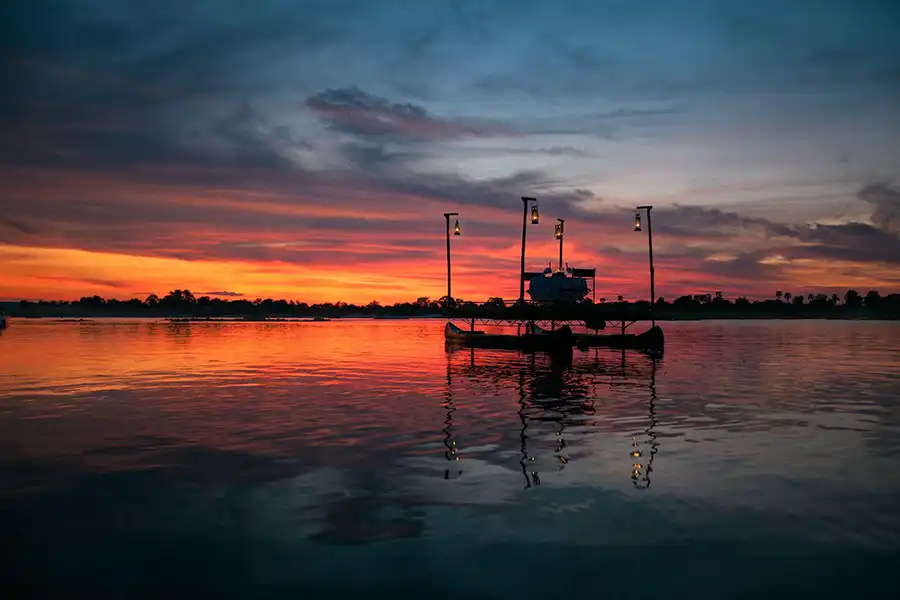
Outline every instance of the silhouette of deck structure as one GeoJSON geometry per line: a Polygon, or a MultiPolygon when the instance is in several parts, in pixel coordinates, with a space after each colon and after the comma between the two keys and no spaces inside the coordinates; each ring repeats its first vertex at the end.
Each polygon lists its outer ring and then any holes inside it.
{"type": "Polygon", "coordinates": [[[652,321],[653,317],[649,305],[576,303],[572,304],[541,304],[524,301],[517,301],[512,303],[450,306],[444,309],[448,318],[469,321],[474,320],[486,324],[510,324],[514,325],[529,322],[583,325],[588,329],[603,329],[608,325],[625,323],[626,327],[639,321],[652,321]]]}
{"type": "Polygon", "coordinates": [[[505,347],[526,349],[541,348],[580,347],[603,346],[617,348],[636,348],[662,350],[664,343],[663,331],[655,324],[649,305],[599,305],[588,302],[550,304],[519,301],[509,304],[497,298],[480,305],[470,304],[444,307],[449,320],[444,334],[448,342],[485,347],[505,347]],[[489,325],[514,325],[518,327],[517,334],[489,334],[476,330],[476,324],[489,325]],[[639,335],[625,332],[631,325],[644,320],[653,322],[651,328],[639,335]],[[573,333],[571,326],[583,326],[589,333],[573,333]],[[466,322],[468,331],[453,324],[454,319],[466,322]],[[612,332],[600,334],[608,325],[612,332]]]}

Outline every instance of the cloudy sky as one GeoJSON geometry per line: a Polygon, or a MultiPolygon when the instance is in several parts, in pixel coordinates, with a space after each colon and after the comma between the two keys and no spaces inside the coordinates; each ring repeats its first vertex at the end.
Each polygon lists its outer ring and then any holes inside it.
{"type": "Polygon", "coordinates": [[[523,194],[540,198],[541,225],[529,227],[528,268],[539,269],[557,256],[552,222],[566,217],[566,262],[599,269],[598,297],[647,295],[647,238],[630,230],[636,204],[652,204],[658,292],[664,296],[716,291],[759,297],[785,292],[900,291],[900,4],[886,0],[644,0],[376,0],[156,0],[48,0],[4,3],[0,9],[0,78],[0,299],[67,299],[92,294],[123,298],[176,288],[319,301],[391,302],[444,295],[445,283],[444,211],[459,212],[463,235],[453,239],[454,295],[478,300],[517,296],[523,194]]]}

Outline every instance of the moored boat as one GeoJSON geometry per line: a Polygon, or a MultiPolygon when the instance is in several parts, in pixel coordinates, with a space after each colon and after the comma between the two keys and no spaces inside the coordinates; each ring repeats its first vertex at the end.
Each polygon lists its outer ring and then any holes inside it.
{"type": "Polygon", "coordinates": [[[638,334],[575,334],[576,345],[580,347],[607,347],[617,349],[630,349],[660,351],[664,349],[664,335],[662,329],[658,325],[638,334]]]}
{"type": "Polygon", "coordinates": [[[482,331],[466,331],[448,321],[445,327],[445,338],[447,342],[478,348],[550,351],[556,351],[566,349],[570,352],[574,344],[574,335],[567,325],[553,331],[546,331],[542,330],[519,335],[486,333],[482,331]]]}
{"type": "MultiPolygon", "coordinates": [[[[573,334],[574,344],[579,348],[592,347],[607,347],[617,349],[632,349],[654,351],[664,350],[664,335],[662,329],[658,326],[654,326],[640,334],[600,334],[578,333],[573,334]]],[[[550,333],[549,331],[542,329],[535,325],[534,328],[539,332],[550,333]]]]}
{"type": "Polygon", "coordinates": [[[574,269],[566,266],[564,270],[561,265],[555,272],[552,268],[547,268],[540,272],[529,272],[524,274],[525,278],[529,283],[528,292],[533,302],[541,304],[564,304],[581,302],[588,294],[590,290],[587,281],[587,277],[595,277],[596,269],[574,269]]]}

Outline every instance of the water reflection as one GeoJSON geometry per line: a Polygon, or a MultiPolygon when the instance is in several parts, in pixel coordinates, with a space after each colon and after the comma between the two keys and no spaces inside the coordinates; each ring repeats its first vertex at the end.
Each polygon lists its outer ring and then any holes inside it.
{"type": "Polygon", "coordinates": [[[582,595],[597,579],[572,576],[605,565],[602,586],[614,596],[634,594],[634,573],[652,571],[666,589],[637,590],[638,595],[733,596],[750,590],[852,597],[895,563],[900,540],[900,415],[898,411],[900,323],[667,323],[668,353],[663,361],[628,351],[575,352],[570,364],[544,355],[475,350],[444,352],[442,322],[348,320],[328,323],[15,323],[0,340],[0,516],[17,548],[12,569],[34,589],[52,581],[57,588],[27,597],[122,595],[153,582],[161,598],[169,588],[204,597],[406,597],[409,591],[446,587],[446,597],[582,595]],[[524,562],[537,556],[545,570],[517,587],[524,562]]]}
{"type": "Polygon", "coordinates": [[[345,489],[339,498],[321,498],[326,513],[318,520],[319,531],[307,537],[310,541],[331,546],[359,546],[386,541],[421,537],[425,530],[424,514],[421,508],[422,501],[414,496],[397,494],[388,480],[381,474],[375,471],[365,472],[356,472],[345,473],[345,489]]]}
{"type": "Polygon", "coordinates": [[[648,489],[651,484],[650,475],[653,469],[653,461],[660,445],[654,429],[657,425],[657,420],[655,406],[657,399],[656,380],[658,358],[652,356],[652,359],[649,388],[650,392],[648,403],[648,427],[643,431],[647,438],[639,442],[636,438],[633,438],[633,448],[632,457],[636,459],[632,473],[632,480],[637,489],[648,489]],[[640,459],[646,459],[646,463],[642,463],[640,459]]]}
{"type": "MultiPolygon", "coordinates": [[[[444,434],[445,458],[452,463],[460,461],[452,429],[454,413],[459,409],[454,405],[453,377],[455,356],[466,354],[466,367],[457,369],[469,388],[502,390],[515,389],[519,462],[525,489],[541,486],[541,473],[550,470],[560,473],[574,460],[590,453],[584,448],[592,436],[618,437],[616,432],[603,431],[596,419],[598,401],[617,402],[618,394],[604,395],[604,387],[613,390],[621,384],[634,388],[636,383],[643,388],[641,405],[645,411],[642,418],[647,424],[640,434],[631,435],[632,444],[628,450],[631,480],[637,489],[648,489],[654,460],[659,448],[656,431],[658,420],[655,407],[657,399],[656,379],[661,357],[626,351],[592,350],[588,353],[578,353],[575,360],[539,353],[521,354],[486,350],[448,348],[445,400],[442,406],[446,412],[444,434]],[[551,454],[552,461],[545,460],[551,454]]],[[[444,474],[445,480],[463,471],[448,468],[444,474]]]]}
{"type": "Polygon", "coordinates": [[[520,442],[521,459],[520,462],[522,473],[526,483],[525,488],[529,488],[533,485],[540,485],[540,479],[537,471],[531,470],[534,457],[529,457],[527,449],[527,430],[528,424],[526,414],[526,409],[528,405],[526,397],[525,374],[525,370],[519,371],[519,384],[517,388],[519,395],[519,401],[520,407],[518,414],[521,421],[520,442]]]}
{"type": "Polygon", "coordinates": [[[444,435],[445,457],[451,464],[445,469],[444,478],[449,479],[457,477],[463,472],[454,466],[459,460],[456,441],[453,436],[453,414],[457,409],[454,404],[451,366],[449,357],[448,355],[446,376],[447,386],[445,394],[445,400],[443,406],[446,411],[445,426],[443,430],[444,435]]]}

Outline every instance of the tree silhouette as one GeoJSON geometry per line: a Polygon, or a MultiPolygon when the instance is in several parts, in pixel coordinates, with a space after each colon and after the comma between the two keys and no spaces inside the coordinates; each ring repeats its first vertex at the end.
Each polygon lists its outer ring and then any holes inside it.
{"type": "Polygon", "coordinates": [[[77,303],[84,307],[97,308],[101,308],[105,306],[106,302],[103,298],[97,295],[92,296],[80,298],[77,303]]]}
{"type": "Polygon", "coordinates": [[[196,300],[194,296],[189,290],[176,289],[169,292],[166,296],[159,300],[158,304],[160,308],[167,308],[182,311],[191,308],[196,304],[196,300]]]}
{"type": "Polygon", "coordinates": [[[866,295],[864,299],[864,305],[868,308],[876,308],[880,305],[881,301],[881,297],[878,291],[874,290],[870,290],[866,295]]]}

